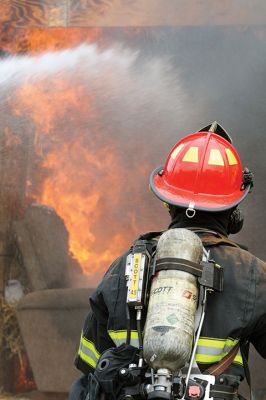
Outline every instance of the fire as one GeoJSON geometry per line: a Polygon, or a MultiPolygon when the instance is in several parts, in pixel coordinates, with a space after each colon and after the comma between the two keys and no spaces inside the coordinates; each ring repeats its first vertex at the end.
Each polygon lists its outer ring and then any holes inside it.
{"type": "Polygon", "coordinates": [[[38,54],[47,51],[52,51],[74,47],[82,43],[91,43],[102,36],[102,28],[92,28],[84,29],[69,27],[66,29],[58,27],[59,28],[15,28],[11,26],[9,29],[0,29],[1,38],[0,41],[0,47],[7,51],[17,54],[21,53],[34,54],[38,54]]]}
{"type": "MultiPolygon", "coordinates": [[[[114,208],[116,201],[114,194],[114,188],[117,184],[116,178],[108,173],[107,166],[115,166],[115,148],[109,143],[101,145],[102,133],[94,131],[94,139],[97,143],[97,152],[87,145],[86,133],[80,127],[82,118],[88,124],[89,119],[94,119],[96,112],[92,96],[81,86],[73,88],[66,79],[51,78],[49,84],[45,81],[34,84],[25,84],[19,88],[16,94],[16,101],[13,105],[16,116],[28,115],[34,124],[35,128],[33,143],[38,162],[37,174],[43,172],[44,177],[40,187],[36,188],[34,181],[34,176],[28,178],[28,196],[35,201],[53,207],[64,221],[69,234],[69,248],[74,258],[78,260],[85,273],[90,274],[103,270],[122,249],[123,245],[121,235],[117,234],[112,237],[112,245],[106,243],[101,252],[95,245],[96,236],[93,230],[93,224],[104,213],[99,203],[102,195],[107,197],[114,208]],[[70,122],[74,131],[69,130],[68,112],[78,120],[70,122]],[[100,173],[102,180],[96,182],[100,173]],[[100,194],[104,187],[105,193],[100,194]]],[[[83,41],[91,42],[101,34],[99,29],[82,30],[73,28],[66,29],[28,29],[16,40],[8,41],[7,50],[17,52],[23,51],[26,43],[27,53],[39,52],[43,50],[55,50],[76,45],[83,41]]]]}
{"type": "Polygon", "coordinates": [[[33,376],[32,371],[30,367],[29,361],[25,353],[23,353],[20,358],[18,357],[14,357],[13,359],[14,383],[15,381],[13,390],[16,392],[24,392],[34,390],[36,389],[36,385],[33,376]]]}
{"type": "MultiPolygon", "coordinates": [[[[26,205],[32,201],[52,207],[63,220],[69,233],[69,249],[71,254],[79,263],[85,273],[97,279],[117,256],[127,249],[140,232],[149,229],[148,224],[157,213],[152,211],[148,203],[143,202],[142,187],[147,184],[149,174],[151,170],[149,147],[138,140],[142,134],[142,129],[136,122],[142,111],[154,97],[153,93],[145,100],[136,106],[136,99],[143,94],[141,79],[137,83],[137,91],[133,92],[137,81],[131,70],[133,56],[111,50],[101,51],[92,45],[82,48],[78,47],[64,51],[31,56],[26,59],[33,71],[22,72],[26,78],[16,83],[14,74],[14,93],[10,95],[8,101],[16,120],[22,122],[11,140],[16,141],[19,136],[33,145],[28,156],[26,184],[26,205]],[[48,63],[48,68],[43,77],[40,71],[47,67],[48,63]],[[128,121],[126,114],[128,110],[132,113],[128,121]],[[128,95],[130,91],[135,93],[131,99],[128,95]],[[54,64],[57,69],[53,72],[54,64]]],[[[71,28],[66,30],[54,29],[49,43],[49,30],[27,30],[28,46],[29,52],[34,52],[35,47],[42,48],[40,44],[45,42],[46,49],[58,49],[75,43],[86,35],[87,30],[76,30],[71,28]]],[[[87,32],[87,39],[100,35],[100,31],[89,30],[91,37],[87,32]]],[[[156,130],[156,124],[153,117],[151,122],[156,130]]],[[[18,50],[12,46],[8,49],[18,50]]]]}
{"type": "MultiPolygon", "coordinates": [[[[117,206],[112,190],[117,184],[114,179],[110,179],[108,172],[105,175],[105,170],[108,165],[115,165],[115,151],[111,147],[107,148],[103,148],[99,151],[100,155],[100,161],[97,155],[92,154],[87,150],[83,148],[80,142],[70,143],[63,145],[59,152],[56,151],[49,154],[43,163],[43,167],[52,171],[52,175],[44,181],[43,190],[38,201],[44,204],[51,205],[63,219],[70,235],[70,251],[82,266],[85,272],[89,274],[94,273],[98,271],[112,261],[115,255],[112,250],[108,247],[107,242],[100,253],[93,251],[95,247],[95,241],[98,239],[93,231],[93,226],[100,217],[103,211],[100,204],[100,197],[105,194],[113,207],[117,206]],[[103,175],[103,180],[91,188],[89,182],[94,180],[92,175],[94,173],[103,175]],[[106,193],[100,193],[105,189],[106,193]]],[[[119,234],[113,239],[112,247],[121,251],[122,239],[119,234]]]]}
{"type": "Polygon", "coordinates": [[[35,125],[34,149],[39,158],[39,171],[44,171],[45,177],[37,193],[34,184],[29,186],[30,196],[37,202],[53,207],[64,221],[69,234],[69,240],[70,252],[79,262],[85,273],[90,274],[102,271],[125,246],[125,237],[117,233],[111,237],[111,243],[106,242],[101,250],[95,242],[99,239],[94,232],[93,225],[102,218],[104,223],[103,197],[114,208],[118,207],[116,190],[119,186],[118,175],[112,173],[113,169],[120,170],[115,146],[103,136],[103,132],[94,129],[93,134],[94,145],[90,145],[90,139],[82,128],[84,119],[86,120],[86,125],[97,118],[97,111],[92,97],[81,87],[71,87],[67,81],[54,79],[47,89],[47,82],[43,82],[36,85],[25,85],[17,91],[16,114],[21,115],[30,109],[30,116],[35,125]],[[68,122],[68,114],[69,110],[76,120],[68,122]]]}

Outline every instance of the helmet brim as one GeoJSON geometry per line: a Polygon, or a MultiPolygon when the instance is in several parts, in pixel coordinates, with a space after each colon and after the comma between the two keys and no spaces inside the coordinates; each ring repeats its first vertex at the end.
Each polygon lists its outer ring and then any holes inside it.
{"type": "Polygon", "coordinates": [[[197,210],[212,212],[224,211],[236,207],[241,202],[242,202],[250,191],[251,185],[249,185],[243,190],[239,189],[239,193],[234,193],[230,195],[213,195],[197,193],[193,193],[179,188],[167,185],[163,178],[163,173],[159,173],[163,171],[163,166],[160,166],[153,171],[150,176],[150,187],[154,194],[162,201],[175,206],[185,208],[191,207],[197,210]]]}

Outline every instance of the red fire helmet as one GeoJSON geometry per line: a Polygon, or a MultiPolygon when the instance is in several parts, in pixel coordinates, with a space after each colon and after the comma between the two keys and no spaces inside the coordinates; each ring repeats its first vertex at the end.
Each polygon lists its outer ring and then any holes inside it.
{"type": "Polygon", "coordinates": [[[152,173],[150,179],[150,186],[155,195],[161,200],[169,204],[181,207],[187,208],[188,210],[221,211],[232,208],[241,202],[247,195],[252,185],[252,179],[246,179],[245,174],[253,175],[247,170],[243,171],[241,161],[237,152],[231,143],[231,138],[226,133],[222,135],[206,130],[210,127],[205,127],[206,131],[201,131],[190,134],[179,141],[170,152],[168,156],[164,167],[156,168],[152,173]]]}

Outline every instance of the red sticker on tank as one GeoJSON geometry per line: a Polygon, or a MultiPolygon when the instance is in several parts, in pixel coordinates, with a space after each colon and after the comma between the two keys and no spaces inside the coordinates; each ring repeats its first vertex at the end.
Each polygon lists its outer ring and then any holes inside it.
{"type": "Polygon", "coordinates": [[[188,299],[191,299],[192,297],[192,292],[187,290],[184,290],[183,295],[182,293],[182,297],[184,297],[188,299]]]}

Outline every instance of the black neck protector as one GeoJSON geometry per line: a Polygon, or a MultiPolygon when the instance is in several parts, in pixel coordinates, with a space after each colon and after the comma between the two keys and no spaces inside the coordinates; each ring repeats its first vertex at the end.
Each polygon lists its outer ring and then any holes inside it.
{"type": "Polygon", "coordinates": [[[171,216],[172,220],[168,228],[168,229],[175,228],[198,227],[203,228],[217,232],[221,234],[226,237],[228,236],[228,231],[227,231],[232,210],[228,210],[221,212],[206,212],[197,210],[195,215],[192,219],[187,217],[184,209],[176,207],[170,206],[169,212],[171,216]]]}

